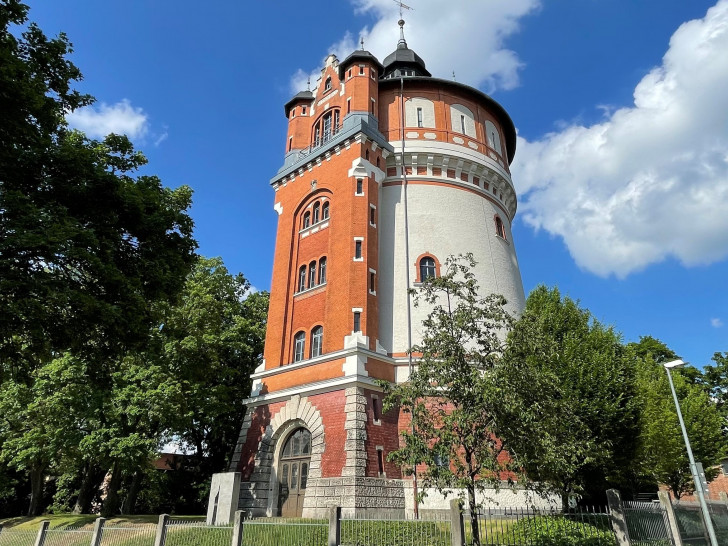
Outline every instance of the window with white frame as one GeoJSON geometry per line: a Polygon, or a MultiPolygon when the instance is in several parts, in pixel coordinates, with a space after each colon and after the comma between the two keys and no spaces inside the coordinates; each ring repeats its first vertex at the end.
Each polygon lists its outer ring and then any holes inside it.
{"type": "Polygon", "coordinates": [[[312,330],[311,337],[311,358],[313,358],[321,355],[322,353],[323,326],[317,326],[312,330]]]}
{"type": "Polygon", "coordinates": [[[305,332],[301,331],[295,334],[294,339],[294,362],[298,362],[304,360],[305,346],[305,340],[306,336],[305,332]]]}

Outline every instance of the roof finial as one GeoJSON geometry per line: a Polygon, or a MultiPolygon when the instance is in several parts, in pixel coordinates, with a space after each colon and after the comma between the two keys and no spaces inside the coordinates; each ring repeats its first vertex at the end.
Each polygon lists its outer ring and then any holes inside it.
{"type": "Polygon", "coordinates": [[[403,30],[405,22],[403,18],[403,9],[411,10],[414,9],[399,0],[393,0],[399,7],[400,18],[398,22],[400,29],[400,38],[398,42],[398,48],[407,48],[407,44],[404,35],[404,30],[403,30]]]}
{"type": "Polygon", "coordinates": [[[307,91],[310,91],[310,74],[307,80],[307,91]]]}
{"type": "Polygon", "coordinates": [[[364,50],[364,38],[362,35],[360,41],[361,46],[361,50],[364,50]]]}
{"type": "Polygon", "coordinates": [[[456,75],[454,69],[452,73],[453,81],[457,81],[456,79],[456,75]]]}

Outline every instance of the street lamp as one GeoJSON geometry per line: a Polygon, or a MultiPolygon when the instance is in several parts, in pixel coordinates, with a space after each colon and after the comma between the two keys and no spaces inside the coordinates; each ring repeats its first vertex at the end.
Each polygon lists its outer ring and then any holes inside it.
{"type": "Polygon", "coordinates": [[[665,368],[675,404],[690,463],[690,468],[693,478],[695,486],[695,490],[703,513],[703,517],[710,541],[711,546],[719,546],[712,523],[711,518],[705,498],[703,488],[702,482],[699,476],[689,440],[681,412],[678,399],[672,379],[670,369],[684,367],[687,363],[679,359],[662,364],[665,368]]]}

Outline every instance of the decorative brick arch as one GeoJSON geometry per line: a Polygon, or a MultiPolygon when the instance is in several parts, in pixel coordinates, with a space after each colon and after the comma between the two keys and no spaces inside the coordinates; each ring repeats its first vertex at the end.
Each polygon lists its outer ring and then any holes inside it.
{"type": "Polygon", "coordinates": [[[311,433],[311,457],[309,469],[309,480],[314,480],[321,477],[321,456],[325,448],[324,427],[320,413],[317,408],[310,403],[307,398],[295,395],[273,417],[261,440],[256,460],[256,467],[259,463],[261,471],[266,466],[270,475],[269,479],[268,498],[266,512],[269,516],[277,515],[278,492],[278,465],[285,438],[297,428],[304,427],[311,433]]]}
{"type": "Polygon", "coordinates": [[[420,263],[423,258],[430,258],[434,260],[435,265],[436,277],[441,277],[441,264],[437,258],[433,253],[429,252],[424,253],[419,255],[414,263],[416,272],[416,276],[415,283],[424,282],[421,278],[420,263]]]}

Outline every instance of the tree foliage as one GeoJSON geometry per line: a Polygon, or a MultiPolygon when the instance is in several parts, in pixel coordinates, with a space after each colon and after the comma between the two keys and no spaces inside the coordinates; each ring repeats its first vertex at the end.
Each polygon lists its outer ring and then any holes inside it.
{"type": "MultiPolygon", "coordinates": [[[[510,469],[510,462],[497,435],[499,428],[493,419],[494,405],[498,405],[497,388],[493,380],[493,370],[501,354],[503,340],[511,319],[504,309],[505,299],[500,296],[492,295],[483,298],[471,269],[475,264],[471,255],[446,259],[441,277],[429,277],[414,294],[414,305],[428,305],[432,309],[423,324],[422,341],[410,349],[417,357],[417,365],[408,381],[394,386],[387,385],[388,393],[385,403],[385,409],[398,405],[411,419],[411,429],[403,432],[403,446],[390,455],[390,459],[418,473],[424,488],[434,488],[446,495],[454,489],[467,492],[467,499],[471,512],[475,514],[477,492],[489,487],[498,488],[510,469]]],[[[479,544],[476,523],[473,536],[474,544],[479,544]]]]}
{"type": "Polygon", "coordinates": [[[109,135],[101,143],[67,128],[64,115],[94,100],[73,90],[73,84],[81,78],[81,72],[66,58],[72,50],[65,34],[49,40],[33,22],[18,36],[11,31],[26,23],[28,7],[15,0],[8,0],[0,5],[0,85],[3,114],[0,118],[0,379],[24,376],[62,351],[106,356],[116,354],[137,342],[143,343],[152,318],[148,302],[176,297],[193,261],[196,244],[192,236],[193,223],[187,212],[191,202],[191,190],[184,186],[174,190],[163,187],[158,177],[135,174],[147,161],[125,136],[109,135]]]}
{"type": "Polygon", "coordinates": [[[590,313],[568,297],[562,297],[558,290],[539,286],[529,295],[523,315],[515,323],[508,337],[507,348],[496,374],[502,393],[499,420],[508,425],[501,427],[499,435],[510,452],[518,461],[534,486],[560,493],[565,504],[570,496],[593,496],[609,487],[624,484],[635,453],[639,410],[636,399],[636,356],[622,345],[619,335],[614,330],[599,323],[590,313]]]}
{"type": "MultiPolygon", "coordinates": [[[[647,336],[630,345],[642,358],[638,370],[639,395],[641,408],[639,441],[636,462],[642,474],[649,476],[659,483],[667,485],[677,498],[694,491],[694,484],[689,465],[689,461],[674,402],[665,370],[661,363],[676,359],[677,355],[658,339],[647,336]]],[[[725,441],[720,429],[724,421],[716,404],[705,387],[706,381],[700,371],[692,367],[671,371],[686,428],[695,459],[703,464],[708,482],[716,477],[717,471],[714,467],[725,453],[725,441]]]]}

